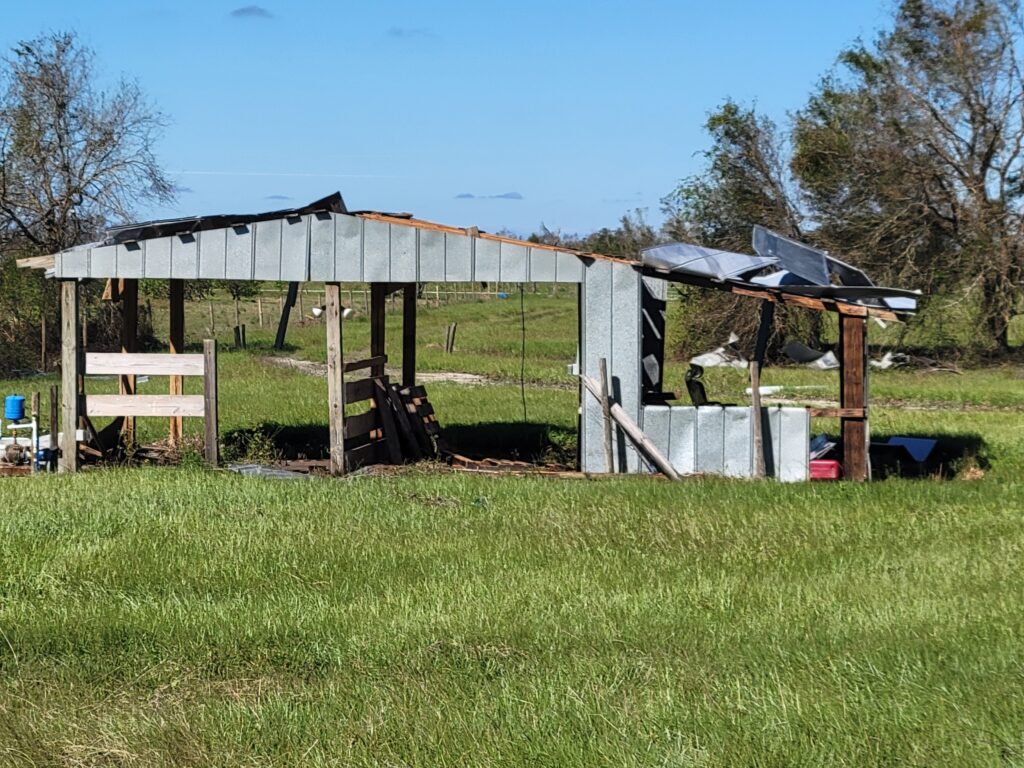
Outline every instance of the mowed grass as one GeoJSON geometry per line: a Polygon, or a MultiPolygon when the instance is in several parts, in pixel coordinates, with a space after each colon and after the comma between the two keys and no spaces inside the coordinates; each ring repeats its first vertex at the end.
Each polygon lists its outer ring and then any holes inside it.
{"type": "MultiPolygon", "coordinates": [[[[872,434],[928,434],[981,440],[986,468],[981,480],[794,485],[694,479],[675,484],[652,478],[569,480],[465,476],[429,466],[394,477],[269,481],[192,468],[109,470],[0,482],[0,766],[441,766],[1024,765],[1024,587],[1019,576],[1024,566],[1024,378],[1010,366],[963,375],[884,372],[872,375],[872,434]]],[[[432,382],[427,391],[448,434],[481,449],[503,450],[520,424],[518,297],[421,309],[420,360],[434,370],[472,370],[500,382],[482,387],[432,382]],[[429,346],[456,316],[463,349],[453,356],[429,346]]],[[[324,380],[262,363],[270,332],[265,328],[248,353],[225,351],[221,359],[222,432],[267,424],[323,426],[327,417],[324,380]]],[[[577,395],[563,368],[575,353],[575,300],[527,295],[527,379],[527,430],[565,441],[575,428],[577,395]]],[[[834,398],[835,374],[773,367],[764,383],[825,386],[798,396],[834,398]]],[[[323,328],[312,323],[290,329],[290,357],[322,358],[323,328]]],[[[708,375],[711,395],[743,402],[743,374],[717,370],[708,375]]],[[[347,355],[356,358],[367,341],[358,316],[346,325],[347,355]]],[[[682,364],[669,366],[670,386],[682,391],[682,364]]],[[[0,381],[0,394],[42,386],[0,381]]],[[[164,420],[147,420],[143,435],[160,436],[164,420]]],[[[110,391],[114,381],[90,381],[90,391],[110,391]]],[[[162,392],[167,382],[156,379],[144,388],[162,392]]]]}

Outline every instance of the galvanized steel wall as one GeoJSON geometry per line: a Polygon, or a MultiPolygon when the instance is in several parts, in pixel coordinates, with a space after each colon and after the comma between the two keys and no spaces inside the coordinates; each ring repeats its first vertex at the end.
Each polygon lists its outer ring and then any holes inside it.
{"type": "MultiPolygon", "coordinates": [[[[668,458],[676,470],[682,474],[714,474],[735,477],[751,477],[753,473],[753,445],[750,407],[714,406],[649,406],[644,407],[644,429],[647,435],[668,458]]],[[[762,425],[767,475],[787,482],[808,480],[809,463],[810,416],[806,408],[762,407],[762,425]]]]}
{"type": "Polygon", "coordinates": [[[139,241],[135,243],[69,250],[54,257],[56,278],[121,278],[371,282],[465,282],[476,281],[581,283],[585,263],[573,253],[503,241],[485,237],[334,213],[318,213],[139,241]]]}

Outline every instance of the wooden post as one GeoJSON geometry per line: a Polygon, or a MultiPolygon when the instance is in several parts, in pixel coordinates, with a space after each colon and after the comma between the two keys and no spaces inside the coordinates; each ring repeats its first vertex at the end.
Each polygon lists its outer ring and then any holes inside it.
{"type": "Polygon", "coordinates": [[[79,372],[81,358],[80,345],[81,332],[79,326],[79,287],[76,280],[62,280],[61,285],[62,363],[62,434],[60,442],[61,456],[59,468],[61,472],[76,472],[78,468],[78,449],[76,437],[80,417],[79,372]]]}
{"type": "Polygon", "coordinates": [[[55,471],[57,468],[57,456],[59,425],[58,416],[58,406],[59,398],[57,385],[51,385],[49,393],[49,416],[48,425],[50,438],[49,445],[49,452],[48,471],[55,471]]]}
{"type": "Polygon", "coordinates": [[[844,474],[847,479],[861,482],[870,478],[870,468],[868,450],[867,393],[867,364],[866,317],[840,314],[840,409],[856,409],[861,416],[841,416],[841,431],[843,450],[844,474]]]}
{"type": "Polygon", "coordinates": [[[204,447],[205,459],[210,465],[215,466],[219,463],[219,422],[217,360],[217,344],[215,340],[207,339],[203,342],[204,366],[204,447]]]}
{"type": "MultiPolygon", "coordinates": [[[[124,279],[118,293],[121,300],[122,321],[121,326],[120,349],[121,353],[135,353],[137,349],[138,291],[138,279],[124,279]]],[[[121,429],[124,444],[129,447],[135,444],[135,430],[136,424],[135,417],[129,416],[124,418],[121,429]]],[[[134,395],[136,391],[136,377],[133,373],[119,376],[119,393],[123,395],[134,395]]]]}
{"type": "Polygon", "coordinates": [[[405,286],[403,290],[403,340],[402,363],[402,386],[415,386],[416,366],[416,332],[417,298],[417,284],[411,283],[405,286]]]}
{"type": "Polygon", "coordinates": [[[263,327],[263,316],[262,299],[259,294],[257,297],[257,303],[258,325],[261,330],[263,327]]]}
{"type": "Polygon", "coordinates": [[[281,300],[281,313],[274,348],[280,351],[284,346],[291,308],[294,306],[298,292],[299,282],[290,282],[288,288],[287,297],[281,300]]]}
{"type": "Polygon", "coordinates": [[[763,478],[766,474],[766,466],[763,435],[763,426],[761,414],[760,375],[764,360],[773,322],[775,303],[768,301],[762,301],[761,308],[760,323],[755,347],[754,360],[750,362],[751,398],[752,406],[751,421],[754,465],[752,475],[757,478],[763,478]]]}
{"type": "Polygon", "coordinates": [[[610,409],[609,384],[606,358],[601,357],[599,361],[599,372],[600,398],[603,415],[603,431],[606,472],[610,474],[615,472],[614,463],[612,425],[612,419],[610,409]]]}
{"type": "MultiPolygon", "coordinates": [[[[171,354],[180,354],[184,352],[184,281],[179,279],[171,279],[169,283],[169,350],[171,354]]],[[[169,442],[172,447],[177,447],[180,443],[183,431],[183,421],[181,416],[170,417],[169,428],[169,442]]],[[[183,391],[183,376],[170,376],[169,395],[181,395],[183,391]]]]}
{"type": "MultiPolygon", "coordinates": [[[[370,318],[371,324],[370,357],[384,356],[385,351],[386,285],[382,283],[372,283],[371,288],[371,299],[370,318]]],[[[384,376],[384,363],[379,363],[370,368],[370,377],[384,376]]]]}
{"type": "Polygon", "coordinates": [[[44,307],[44,313],[41,319],[41,336],[40,369],[43,373],[47,373],[47,322],[44,307]]]}
{"type": "Polygon", "coordinates": [[[328,409],[330,449],[330,470],[332,475],[339,476],[345,474],[344,428],[345,424],[345,398],[341,288],[339,283],[326,283],[325,289],[327,348],[328,409]]]}
{"type": "Polygon", "coordinates": [[[215,322],[214,309],[212,300],[208,302],[209,317],[210,325],[210,333],[216,335],[216,327],[215,322]]]}

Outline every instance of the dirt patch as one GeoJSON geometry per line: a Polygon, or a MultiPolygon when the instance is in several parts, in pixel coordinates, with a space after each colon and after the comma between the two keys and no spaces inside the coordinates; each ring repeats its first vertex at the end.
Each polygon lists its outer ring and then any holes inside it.
{"type": "MultiPolygon", "coordinates": [[[[446,382],[468,385],[488,385],[497,384],[502,382],[481,375],[461,372],[417,372],[416,378],[419,383],[446,382]]],[[[263,356],[260,361],[273,366],[295,370],[307,375],[322,377],[326,376],[327,370],[327,364],[286,357],[270,356],[263,356]]],[[[393,379],[397,379],[400,375],[399,370],[390,368],[385,371],[393,379]]]]}

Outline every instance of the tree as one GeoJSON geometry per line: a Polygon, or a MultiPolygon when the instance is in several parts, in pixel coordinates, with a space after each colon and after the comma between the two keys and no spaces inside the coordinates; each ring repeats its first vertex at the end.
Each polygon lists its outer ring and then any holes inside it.
{"type": "MultiPolygon", "coordinates": [[[[711,147],[704,153],[707,165],[703,173],[684,179],[662,202],[667,219],[665,229],[671,239],[696,243],[729,251],[750,252],[753,225],[760,224],[792,238],[804,238],[801,213],[794,201],[793,185],[787,174],[783,142],[773,121],[728,99],[709,116],[705,126],[712,139],[711,147]]],[[[687,345],[695,350],[719,344],[734,330],[744,339],[754,339],[759,320],[756,304],[729,294],[720,294],[692,288],[681,288],[684,310],[681,319],[687,329],[687,345]]],[[[784,309],[776,314],[774,337],[796,334],[813,344],[820,343],[820,318],[802,313],[788,313],[784,309]]]]}
{"type": "Polygon", "coordinates": [[[1018,304],[1024,268],[1024,246],[1021,215],[1024,198],[1024,83],[1020,72],[1021,16],[1017,0],[903,0],[897,10],[893,30],[880,36],[873,46],[858,45],[840,56],[846,77],[827,76],[796,120],[793,167],[818,222],[821,239],[887,276],[913,277],[927,290],[978,292],[980,311],[989,335],[1000,351],[1008,348],[1008,326],[1018,304]]]}
{"type": "MultiPolygon", "coordinates": [[[[0,304],[0,337],[24,340],[38,335],[27,333],[27,323],[37,322],[44,307],[55,308],[54,286],[36,273],[21,273],[14,279],[10,262],[15,257],[53,253],[94,239],[110,223],[132,220],[136,204],[171,201],[174,189],[155,159],[154,147],[163,125],[163,117],[149,106],[137,84],[123,78],[106,91],[100,87],[94,67],[94,54],[71,33],[56,33],[18,44],[0,62],[0,273],[5,275],[0,304]]],[[[29,358],[9,345],[0,366],[22,364],[29,358]]]]}

